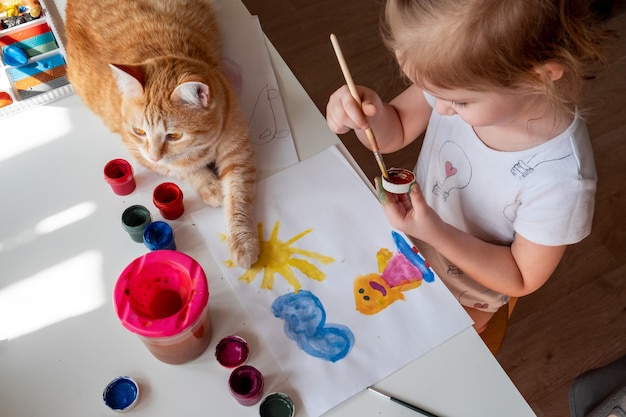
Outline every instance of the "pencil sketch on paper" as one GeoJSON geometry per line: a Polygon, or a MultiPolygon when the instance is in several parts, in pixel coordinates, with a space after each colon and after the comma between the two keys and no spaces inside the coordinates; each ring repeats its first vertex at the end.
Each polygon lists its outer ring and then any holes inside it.
{"type": "Polygon", "coordinates": [[[302,290],[297,293],[288,293],[277,298],[272,304],[272,312],[274,316],[284,320],[284,331],[288,338],[296,342],[299,348],[311,356],[335,362],[346,357],[354,345],[355,339],[351,330],[346,326],[338,324],[326,324],[326,312],[319,298],[309,291],[302,290]]]}
{"type": "MultiPolygon", "coordinates": [[[[258,234],[260,241],[260,252],[258,260],[244,274],[240,276],[239,280],[251,283],[260,272],[264,273],[260,288],[271,290],[273,289],[275,274],[280,274],[293,288],[296,293],[303,287],[292,269],[295,268],[307,277],[316,281],[323,281],[327,275],[315,265],[304,258],[315,260],[323,264],[328,264],[334,262],[333,258],[319,253],[302,249],[292,246],[292,244],[314,230],[309,228],[285,241],[281,241],[278,237],[280,222],[276,221],[268,241],[263,239],[263,224],[259,221],[258,228],[258,234]]],[[[227,260],[226,265],[230,267],[235,267],[233,260],[227,260]]],[[[227,237],[222,235],[224,241],[227,237]]]]}
{"type": "Polygon", "coordinates": [[[283,129],[279,127],[276,115],[275,104],[280,104],[280,94],[279,90],[266,84],[258,94],[252,112],[248,125],[251,133],[251,140],[253,144],[258,145],[266,144],[276,139],[285,138],[289,136],[290,132],[288,129],[283,129]]]}
{"type": "Polygon", "coordinates": [[[434,274],[425,261],[418,253],[416,248],[409,246],[406,242],[395,230],[392,234],[398,250],[395,254],[386,248],[381,248],[376,255],[378,266],[378,273],[371,273],[357,277],[354,282],[354,293],[356,308],[360,313],[367,315],[375,315],[396,301],[405,299],[403,292],[419,287],[423,281],[434,282],[434,274]]]}

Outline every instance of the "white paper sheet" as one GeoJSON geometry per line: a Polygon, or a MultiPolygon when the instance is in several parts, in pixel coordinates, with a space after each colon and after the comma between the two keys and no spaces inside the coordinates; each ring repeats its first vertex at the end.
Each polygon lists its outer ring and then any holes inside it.
{"type": "MultiPolygon", "coordinates": [[[[275,254],[268,266],[282,265],[292,271],[301,288],[297,293],[303,295],[310,293],[319,299],[325,312],[325,322],[330,328],[353,334],[354,344],[345,356],[321,358],[311,354],[314,349],[325,350],[325,343],[310,344],[302,348],[287,336],[285,325],[291,314],[297,315],[297,306],[307,311],[309,304],[304,301],[285,313],[285,320],[272,314],[272,306],[279,297],[294,296],[294,285],[288,283],[279,273],[274,274],[273,290],[261,288],[263,273],[258,273],[250,283],[239,279],[247,270],[228,266],[230,255],[226,244],[220,235],[227,233],[222,209],[207,208],[191,214],[212,254],[249,312],[252,328],[264,337],[281,366],[285,376],[300,398],[310,416],[317,417],[361,390],[382,379],[471,325],[471,320],[435,275],[434,282],[422,282],[419,287],[401,292],[405,300],[399,299],[376,314],[367,315],[357,312],[354,281],[359,277],[370,274],[379,275],[377,253],[382,247],[397,252],[391,229],[376,198],[336,148],[332,147],[317,155],[260,182],[257,189],[256,218],[263,226],[262,241],[284,242],[283,254],[294,248],[287,258],[297,260],[290,265],[275,254]],[[319,270],[327,276],[321,281],[308,278],[298,267],[306,271],[319,270]],[[315,254],[333,258],[334,262],[324,263],[315,254]],[[270,236],[278,221],[277,236],[270,236]],[[306,260],[310,265],[301,266],[298,260],[306,260]]],[[[311,317],[296,322],[305,333],[306,321],[323,321],[319,311],[310,311],[311,317]]]]}
{"type": "Polygon", "coordinates": [[[220,26],[222,31],[224,64],[237,92],[243,112],[247,119],[256,160],[257,169],[262,171],[283,168],[298,162],[297,155],[278,86],[259,21],[256,16],[220,19],[220,26]]]}

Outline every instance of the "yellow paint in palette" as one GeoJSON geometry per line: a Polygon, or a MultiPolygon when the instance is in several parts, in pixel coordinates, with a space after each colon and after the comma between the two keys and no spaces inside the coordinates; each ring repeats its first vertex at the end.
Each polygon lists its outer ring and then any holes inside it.
{"type": "MultiPolygon", "coordinates": [[[[318,281],[323,281],[327,276],[316,265],[303,258],[305,257],[326,264],[334,262],[334,258],[315,252],[294,247],[292,244],[314,230],[307,229],[286,241],[279,240],[278,235],[280,224],[277,220],[268,240],[263,240],[263,225],[260,221],[258,228],[258,235],[260,240],[260,253],[257,261],[238,279],[250,283],[262,272],[263,276],[260,288],[272,290],[276,273],[280,274],[293,288],[296,293],[303,287],[292,268],[297,269],[308,278],[318,281]],[[297,255],[302,257],[293,257],[297,255]]],[[[230,267],[236,266],[231,259],[225,262],[230,267]]]]}

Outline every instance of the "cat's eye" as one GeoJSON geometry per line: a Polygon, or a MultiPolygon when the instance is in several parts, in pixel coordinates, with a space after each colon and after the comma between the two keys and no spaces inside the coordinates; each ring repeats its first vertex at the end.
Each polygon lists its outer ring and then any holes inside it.
{"type": "Polygon", "coordinates": [[[132,128],[134,133],[139,136],[144,136],[146,135],[146,131],[137,127],[134,127],[132,128]]]}
{"type": "Polygon", "coordinates": [[[175,141],[181,139],[183,135],[181,134],[183,133],[168,133],[167,135],[167,139],[171,141],[175,141]]]}

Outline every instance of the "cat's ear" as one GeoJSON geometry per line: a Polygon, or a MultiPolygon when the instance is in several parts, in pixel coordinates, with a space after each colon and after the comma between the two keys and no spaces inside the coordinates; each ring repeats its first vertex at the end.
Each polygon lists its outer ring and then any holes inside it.
{"type": "Polygon", "coordinates": [[[143,97],[144,89],[144,74],[142,70],[139,66],[135,66],[114,64],[109,64],[117,83],[119,89],[124,95],[135,98],[143,97]]]}
{"type": "Polygon", "coordinates": [[[196,106],[207,108],[210,100],[209,86],[201,82],[184,82],[176,87],[169,99],[174,103],[178,103],[182,102],[196,106]]]}

